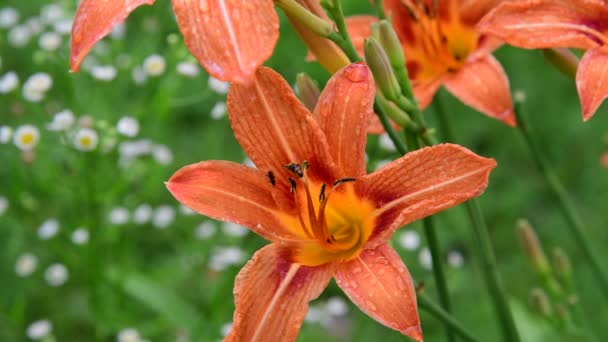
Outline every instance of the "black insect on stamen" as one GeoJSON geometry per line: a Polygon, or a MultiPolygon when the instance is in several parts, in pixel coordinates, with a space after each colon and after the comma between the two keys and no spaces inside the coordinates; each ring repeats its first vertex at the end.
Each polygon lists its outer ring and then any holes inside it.
{"type": "Polygon", "coordinates": [[[342,178],[337,180],[332,184],[335,186],[337,186],[344,183],[348,182],[352,182],[356,181],[356,178],[348,177],[344,178],[342,178]]]}
{"type": "Polygon", "coordinates": [[[297,185],[296,181],[292,178],[290,176],[289,181],[290,185],[290,189],[291,193],[294,193],[295,195],[297,185]]]}
{"type": "Polygon", "coordinates": [[[276,184],[276,180],[274,175],[272,171],[268,171],[267,175],[272,186],[275,186],[276,184]]]}
{"type": "Polygon", "coordinates": [[[293,173],[300,178],[302,178],[304,175],[302,165],[294,163],[291,163],[283,167],[293,173]]]}
{"type": "Polygon", "coordinates": [[[319,195],[319,202],[324,202],[326,198],[325,193],[326,188],[326,184],[324,183],[322,183],[319,195]]]}

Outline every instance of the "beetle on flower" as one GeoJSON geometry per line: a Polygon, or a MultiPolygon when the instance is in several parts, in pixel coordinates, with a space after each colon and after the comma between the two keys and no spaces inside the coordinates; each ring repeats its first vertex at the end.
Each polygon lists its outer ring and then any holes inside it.
{"type": "Polygon", "coordinates": [[[187,166],[176,172],[166,184],[171,193],[183,204],[204,215],[245,226],[271,242],[257,252],[236,278],[234,293],[236,305],[233,327],[227,341],[291,341],[295,339],[308,309],[308,302],[319,296],[332,277],[354,303],[378,322],[420,341],[422,337],[413,282],[404,264],[388,242],[397,228],[462,202],[483,192],[496,161],[481,157],[458,145],[446,144],[422,149],[404,156],[373,173],[366,174],[365,151],[367,125],[372,111],[375,87],[370,70],[363,63],[354,63],[340,70],[331,78],[311,114],[298,100],[285,80],[271,69],[261,67],[250,85],[233,85],[228,92],[228,113],[236,137],[257,169],[226,161],[207,161],[187,166]]]}

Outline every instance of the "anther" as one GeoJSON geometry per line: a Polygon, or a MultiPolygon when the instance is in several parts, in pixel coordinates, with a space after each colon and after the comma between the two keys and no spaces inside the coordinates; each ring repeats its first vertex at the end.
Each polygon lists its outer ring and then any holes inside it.
{"type": "Polygon", "coordinates": [[[276,184],[276,180],[274,175],[272,171],[268,171],[267,175],[272,186],[275,186],[276,184]]]}
{"type": "Polygon", "coordinates": [[[349,182],[353,182],[356,181],[356,178],[350,177],[345,177],[347,178],[342,178],[337,180],[332,184],[335,186],[337,186],[341,184],[349,182]]]}
{"type": "Polygon", "coordinates": [[[326,198],[325,196],[326,184],[324,183],[322,183],[319,196],[319,202],[324,202],[326,198]]]}
{"type": "Polygon", "coordinates": [[[297,185],[296,182],[293,178],[289,177],[290,189],[291,193],[294,193],[295,195],[297,185]]]}
{"type": "MultiPolygon", "coordinates": [[[[302,165],[294,163],[291,163],[283,167],[293,173],[300,178],[302,178],[304,175],[302,165]]],[[[307,162],[306,165],[308,165],[307,162]]]]}

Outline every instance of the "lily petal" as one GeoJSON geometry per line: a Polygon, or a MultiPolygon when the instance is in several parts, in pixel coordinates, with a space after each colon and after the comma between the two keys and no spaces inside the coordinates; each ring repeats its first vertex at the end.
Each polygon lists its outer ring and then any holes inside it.
{"type": "Polygon", "coordinates": [[[279,20],[271,0],[172,0],[174,10],[180,30],[190,51],[210,74],[219,79],[241,83],[248,83],[256,70],[272,54],[279,35],[279,20]]]}
{"type": "Polygon", "coordinates": [[[282,250],[274,243],[258,251],[239,273],[235,282],[234,294],[236,307],[232,329],[225,341],[253,341],[258,342],[265,341],[295,341],[301,325],[308,310],[308,302],[318,297],[326,287],[334,272],[331,264],[317,267],[308,267],[293,263],[286,259],[282,250]]]}
{"type": "Polygon", "coordinates": [[[81,63],[89,52],[98,41],[110,33],[113,27],[123,22],[130,13],[138,7],[145,4],[152,5],[155,0],[116,0],[110,1],[88,0],[83,0],[80,4],[77,10],[72,27],[71,39],[70,70],[75,72],[79,70],[81,63]]]}
{"type": "Polygon", "coordinates": [[[359,15],[357,16],[351,16],[346,18],[346,22],[347,30],[350,36],[354,46],[360,56],[363,56],[364,50],[363,52],[364,40],[371,36],[371,25],[379,20],[377,17],[364,15],[359,15]]]}
{"type": "Polygon", "coordinates": [[[349,262],[339,265],[335,276],[337,283],[357,306],[368,315],[384,325],[400,332],[418,341],[422,341],[422,333],[417,309],[415,288],[410,275],[406,267],[399,256],[392,247],[385,243],[380,245],[374,249],[363,250],[357,258],[349,262]]]}
{"type": "Polygon", "coordinates": [[[481,157],[461,146],[452,144],[443,144],[425,148],[409,153],[377,171],[359,179],[355,184],[360,195],[371,200],[377,204],[376,215],[376,226],[368,243],[370,249],[388,240],[397,228],[414,221],[433,214],[465,201],[482,193],[487,186],[489,174],[496,165],[495,160],[481,157]]]}
{"type": "Polygon", "coordinates": [[[228,94],[228,109],[231,125],[237,139],[247,154],[259,169],[266,171],[272,171],[276,176],[278,184],[286,184],[289,177],[294,176],[283,167],[290,163],[300,163],[307,159],[310,166],[309,173],[311,177],[327,183],[336,179],[337,172],[329,151],[326,138],[311,114],[297,98],[287,82],[277,73],[271,69],[263,67],[257,71],[254,81],[249,85],[232,84],[228,94]]]}
{"type": "Polygon", "coordinates": [[[581,60],[578,67],[576,77],[576,83],[580,99],[584,121],[589,120],[594,114],[605,98],[608,97],[608,54],[599,48],[595,48],[587,51],[581,60]]]}
{"type": "Polygon", "coordinates": [[[366,174],[365,148],[367,137],[366,131],[373,111],[373,104],[375,92],[375,83],[370,69],[363,63],[354,63],[338,71],[328,82],[319,99],[315,108],[314,116],[327,138],[329,149],[335,162],[342,173],[339,177],[358,177],[366,174]]]}
{"type": "Polygon", "coordinates": [[[224,161],[207,161],[183,167],[173,175],[166,185],[175,198],[186,206],[201,214],[211,217],[218,220],[234,222],[246,226],[264,238],[271,241],[290,240],[301,240],[305,238],[299,237],[296,230],[291,231],[281,225],[277,217],[278,207],[271,192],[273,187],[265,173],[236,163],[224,161]]]}
{"type": "Polygon", "coordinates": [[[515,46],[526,48],[564,47],[583,48],[590,48],[606,43],[606,38],[603,33],[608,27],[605,19],[608,15],[608,8],[604,2],[592,0],[534,0],[530,1],[516,1],[504,2],[489,13],[480,21],[478,28],[481,32],[496,36],[515,46]]]}
{"type": "Polygon", "coordinates": [[[467,62],[458,72],[445,78],[444,85],[453,95],[469,106],[489,116],[503,121],[511,126],[515,126],[516,122],[515,116],[513,110],[513,105],[509,88],[509,81],[500,63],[491,55],[486,55],[485,57],[467,62]]]}
{"type": "Polygon", "coordinates": [[[422,110],[428,107],[432,101],[436,93],[443,82],[444,76],[440,76],[428,81],[413,82],[413,91],[414,95],[418,102],[420,109],[422,110]]]}

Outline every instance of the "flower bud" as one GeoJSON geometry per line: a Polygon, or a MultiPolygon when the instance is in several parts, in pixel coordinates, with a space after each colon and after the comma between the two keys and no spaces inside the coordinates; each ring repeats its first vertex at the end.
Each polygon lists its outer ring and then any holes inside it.
{"type": "Polygon", "coordinates": [[[577,57],[567,48],[549,48],[547,49],[543,49],[543,54],[546,59],[561,72],[570,78],[574,80],[576,76],[576,72],[578,65],[579,61],[577,57]]]}
{"type": "Polygon", "coordinates": [[[553,308],[551,303],[546,293],[542,289],[538,288],[535,288],[531,290],[529,298],[530,306],[538,313],[543,317],[550,318],[553,314],[553,308]]]}
{"type": "Polygon", "coordinates": [[[376,83],[385,97],[390,100],[394,101],[401,96],[401,90],[387,56],[384,50],[376,39],[371,36],[364,41],[364,49],[365,59],[374,76],[376,83]]]}
{"type": "Polygon", "coordinates": [[[550,274],[550,267],[545,254],[539,241],[536,233],[528,221],[524,219],[520,219],[517,223],[517,228],[518,236],[522,245],[522,246],[532,265],[537,272],[544,276],[550,274]]]}
{"type": "Polygon", "coordinates": [[[316,83],[305,73],[299,73],[296,77],[296,83],[298,96],[307,109],[312,112],[316,105],[321,93],[316,83]]]}
{"type": "Polygon", "coordinates": [[[405,58],[400,40],[399,39],[391,24],[386,20],[382,20],[377,23],[373,24],[371,28],[372,32],[372,36],[376,38],[385,51],[390,63],[394,68],[405,65],[405,58]]]}
{"type": "Polygon", "coordinates": [[[572,268],[570,260],[566,253],[560,248],[556,247],[553,251],[553,265],[557,276],[563,285],[567,288],[571,288],[572,278],[572,268]]]}

